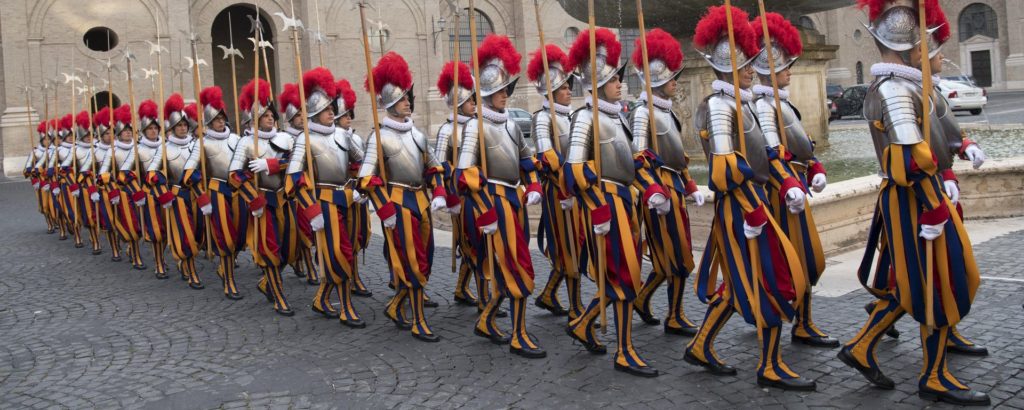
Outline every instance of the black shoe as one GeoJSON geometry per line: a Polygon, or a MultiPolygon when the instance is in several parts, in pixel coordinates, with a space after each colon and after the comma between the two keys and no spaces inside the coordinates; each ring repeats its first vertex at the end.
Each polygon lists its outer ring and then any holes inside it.
{"type": "Polygon", "coordinates": [[[398,328],[402,330],[411,330],[412,328],[412,323],[407,321],[396,319],[398,318],[392,318],[385,313],[385,316],[389,318],[395,325],[398,328]]]}
{"type": "Polygon", "coordinates": [[[456,304],[467,306],[475,306],[478,304],[478,300],[475,298],[471,298],[463,296],[456,295],[452,298],[456,304]]]}
{"type": "Polygon", "coordinates": [[[66,235],[61,235],[59,238],[60,241],[63,241],[68,239],[68,236],[66,235]]]}
{"type": "Polygon", "coordinates": [[[511,340],[511,335],[505,335],[501,336],[488,334],[478,328],[474,328],[474,334],[481,337],[485,338],[489,340],[493,343],[499,345],[510,344],[511,340]]]}
{"type": "Polygon", "coordinates": [[[226,293],[225,296],[227,299],[234,300],[238,300],[243,299],[243,295],[239,294],[241,293],[233,292],[235,293],[226,293]]]}
{"type": "Polygon", "coordinates": [[[275,312],[280,315],[289,317],[294,315],[294,311],[290,309],[287,308],[283,309],[279,309],[275,308],[275,312]]]}
{"type": "Polygon", "coordinates": [[[692,337],[697,334],[698,328],[696,327],[684,327],[680,328],[668,326],[667,322],[664,327],[664,331],[666,334],[679,335],[683,336],[692,337]]]}
{"type": "Polygon", "coordinates": [[[947,351],[958,354],[962,355],[973,356],[988,356],[989,353],[986,347],[975,345],[966,346],[954,344],[947,346],[947,351]]]}
{"type": "Polygon", "coordinates": [[[99,255],[103,253],[102,250],[103,249],[93,249],[91,252],[92,255],[99,255]]]}
{"type": "Polygon", "coordinates": [[[75,246],[75,248],[82,248],[84,247],[84,243],[77,243],[73,246],[75,246]]]}
{"type": "Polygon", "coordinates": [[[311,306],[312,311],[321,315],[327,318],[334,319],[339,318],[339,314],[337,311],[329,310],[323,310],[314,305],[315,306],[311,306]]]}
{"type": "Polygon", "coordinates": [[[440,342],[440,337],[435,334],[431,333],[427,334],[422,334],[412,333],[413,337],[421,341],[431,343],[440,342]]]}
{"type": "MultiPolygon", "coordinates": [[[[886,329],[884,333],[888,336],[897,340],[900,336],[900,332],[893,326],[895,325],[890,325],[890,327],[886,329]]],[[[873,312],[876,302],[870,302],[865,305],[865,310],[869,315],[873,312]]]]}
{"type": "Polygon", "coordinates": [[[156,274],[156,278],[160,280],[165,280],[169,278],[168,274],[165,272],[157,272],[156,274]]]}
{"type": "Polygon", "coordinates": [[[370,290],[366,289],[353,289],[352,292],[353,295],[359,297],[372,297],[373,293],[370,290]]]}
{"type": "Polygon", "coordinates": [[[346,326],[350,328],[364,328],[368,325],[361,319],[351,319],[347,320],[342,318],[340,321],[342,325],[346,326]]]}
{"type": "Polygon", "coordinates": [[[583,339],[578,337],[573,331],[571,326],[567,326],[565,329],[566,333],[575,341],[581,343],[586,350],[592,354],[599,355],[603,355],[607,353],[607,348],[603,345],[596,342],[591,343],[583,339]]]}
{"type": "Polygon", "coordinates": [[[657,325],[661,324],[661,321],[653,316],[650,312],[644,312],[639,309],[634,308],[634,309],[644,323],[648,325],[657,325]]]}
{"type": "Polygon", "coordinates": [[[55,233],[56,230],[52,228],[51,228],[47,230],[47,234],[51,234],[55,233]]]}
{"type": "Polygon", "coordinates": [[[205,286],[200,282],[196,282],[192,283],[189,283],[188,286],[193,289],[198,290],[204,289],[205,286]]]}
{"type": "Polygon", "coordinates": [[[792,391],[816,391],[816,385],[815,381],[802,378],[771,380],[758,374],[757,379],[757,385],[764,387],[772,387],[792,391]]]}
{"type": "Polygon", "coordinates": [[[133,269],[138,270],[144,270],[148,269],[147,265],[143,264],[135,265],[133,263],[133,269]]]}
{"type": "Polygon", "coordinates": [[[317,286],[320,284],[320,280],[316,278],[308,278],[307,280],[307,284],[313,286],[317,286]]]}
{"type": "Polygon", "coordinates": [[[508,313],[506,310],[499,308],[498,308],[496,313],[495,316],[495,317],[500,318],[504,318],[508,317],[508,313]]]}
{"type": "Polygon", "coordinates": [[[921,387],[918,394],[921,399],[933,401],[939,401],[962,406],[989,406],[991,403],[989,396],[985,393],[972,390],[960,390],[938,391],[925,387],[921,387]]]}
{"type": "Polygon", "coordinates": [[[835,348],[840,346],[840,342],[836,339],[826,336],[814,336],[804,337],[792,335],[792,341],[806,345],[816,347],[835,348]]]}
{"type": "Polygon", "coordinates": [[[837,356],[844,364],[855,369],[859,372],[871,383],[877,387],[887,390],[893,390],[896,384],[889,378],[882,373],[881,369],[877,368],[873,369],[869,367],[860,365],[844,346],[837,355],[837,356]]]}
{"type": "Polygon", "coordinates": [[[553,316],[568,316],[568,311],[560,306],[555,306],[549,305],[545,303],[539,298],[535,300],[535,305],[550,312],[553,316]]]}
{"type": "Polygon", "coordinates": [[[536,349],[528,347],[517,348],[510,346],[510,353],[526,358],[534,359],[539,358],[545,358],[547,355],[546,351],[538,347],[536,349]]]}
{"type": "Polygon", "coordinates": [[[658,370],[648,366],[630,366],[619,364],[617,361],[614,365],[615,370],[624,372],[635,376],[651,378],[660,376],[658,370]]]}
{"type": "Polygon", "coordinates": [[[120,262],[124,259],[120,256],[112,256],[111,259],[112,262],[120,262]]]}
{"type": "Polygon", "coordinates": [[[423,302],[423,307],[426,308],[436,308],[439,306],[438,302],[437,302],[433,300],[425,299],[423,302]]]}
{"type": "Polygon", "coordinates": [[[293,272],[295,276],[299,278],[303,278],[306,277],[306,273],[303,271],[299,269],[296,269],[293,265],[293,272]]]}
{"type": "Polygon", "coordinates": [[[725,376],[733,376],[737,374],[737,370],[732,366],[725,364],[714,364],[702,361],[697,358],[687,349],[683,358],[688,363],[703,367],[710,373],[714,375],[725,376]]]}

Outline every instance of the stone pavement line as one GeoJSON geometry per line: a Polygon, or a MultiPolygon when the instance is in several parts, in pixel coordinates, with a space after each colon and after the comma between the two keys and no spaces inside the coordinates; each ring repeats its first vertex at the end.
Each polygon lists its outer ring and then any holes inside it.
{"type": "MultiPolygon", "coordinates": [[[[759,408],[763,407],[914,408],[930,405],[915,396],[920,354],[916,323],[906,319],[896,325],[905,336],[901,340],[883,339],[877,352],[887,374],[897,382],[896,390],[882,391],[869,387],[861,376],[835,359],[836,350],[819,350],[783,343],[784,356],[798,372],[819,382],[818,393],[791,393],[756,388],[757,335],[736,319],[726,326],[716,351],[741,371],[737,377],[715,378],[681,361],[686,338],[664,335],[659,326],[634,325],[635,344],[663,374],[657,379],[641,379],[615,372],[605,358],[591,356],[563,334],[564,321],[529,305],[531,330],[550,354],[546,360],[526,361],[471,334],[475,310],[451,302],[454,278],[445,267],[436,267],[428,291],[442,306],[427,311],[442,343],[424,344],[395,329],[381,313],[388,294],[380,238],[374,237],[362,271],[375,296],[355,301],[370,326],[356,331],[314,315],[307,306],[314,290],[286,271],[285,290],[298,311],[294,318],[279,317],[255,291],[258,271],[247,256],[240,259],[238,282],[245,299],[233,302],[222,297],[211,262],[202,259],[199,268],[208,289],[193,291],[178,280],[157,281],[152,276],[109,261],[109,250],[96,258],[43,232],[44,225],[35,210],[28,184],[2,184],[0,192],[0,320],[0,408],[392,408],[396,407],[467,408],[517,407],[522,408],[759,408]]],[[[951,356],[950,369],[967,384],[989,391],[997,408],[1024,408],[1024,283],[983,280],[974,310],[960,326],[963,333],[992,350],[992,356],[980,359],[951,356]]],[[[815,307],[816,322],[840,340],[850,339],[866,317],[861,306],[872,298],[862,290],[839,297],[819,297],[815,307]]],[[[1024,229],[983,242],[974,249],[984,274],[1024,280],[1020,251],[1024,229]]],[[[704,307],[689,292],[684,303],[688,312],[697,319],[704,307]]],[[[549,264],[534,251],[536,275],[545,280],[549,264]]],[[[434,258],[444,266],[449,250],[438,247],[434,258]]],[[[656,312],[664,313],[665,299],[662,292],[654,299],[656,312]]],[[[587,281],[585,292],[591,295],[595,288],[587,281]]]]}

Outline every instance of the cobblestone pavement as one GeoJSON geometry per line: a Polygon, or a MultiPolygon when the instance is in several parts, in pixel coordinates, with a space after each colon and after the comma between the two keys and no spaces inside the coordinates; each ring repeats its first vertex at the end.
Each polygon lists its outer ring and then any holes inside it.
{"type": "MultiPolygon", "coordinates": [[[[526,360],[471,334],[476,310],[452,304],[453,275],[448,272],[449,249],[439,247],[429,295],[442,306],[428,311],[433,329],[444,339],[438,344],[421,343],[395,328],[381,313],[387,294],[379,237],[374,239],[362,271],[375,296],[355,302],[369,326],[358,331],[314,315],[307,307],[314,289],[286,271],[286,291],[298,314],[281,318],[256,291],[257,272],[248,257],[239,258],[238,281],[246,299],[232,302],[224,298],[210,262],[199,263],[206,290],[192,290],[176,279],[161,281],[109,259],[109,250],[97,257],[45,233],[26,182],[0,184],[0,388],[0,408],[132,408],[325,408],[460,407],[575,408],[810,407],[919,408],[929,404],[916,397],[916,376],[921,363],[916,324],[906,318],[897,325],[904,337],[884,340],[877,351],[886,371],[897,383],[895,391],[876,390],[835,358],[835,352],[783,343],[784,356],[793,369],[818,381],[818,393],[796,393],[759,389],[755,383],[757,340],[753,328],[734,317],[719,337],[718,354],[740,369],[739,377],[714,377],[682,361],[685,338],[663,335],[661,328],[634,322],[635,343],[642,354],[663,373],[656,379],[640,379],[613,370],[610,356],[591,356],[563,334],[564,319],[553,317],[530,304],[528,326],[549,354],[546,360],[526,360]]],[[[961,326],[962,332],[993,351],[987,358],[951,357],[950,369],[970,386],[990,392],[997,407],[1024,408],[1024,313],[1021,309],[1024,273],[1019,254],[1024,230],[981,243],[975,250],[984,275],[1007,279],[984,280],[972,313],[961,326]]],[[[849,340],[866,317],[861,307],[871,296],[860,290],[838,298],[816,297],[816,322],[839,339],[849,340]]],[[[688,292],[686,306],[691,318],[701,319],[704,307],[688,292]]],[[[534,253],[539,282],[547,279],[547,263],[534,253]]],[[[665,312],[664,292],[655,299],[657,312],[665,312]]],[[[849,275],[854,273],[831,271],[826,275],[849,275]]],[[[614,343],[611,332],[604,340],[614,343]]]]}

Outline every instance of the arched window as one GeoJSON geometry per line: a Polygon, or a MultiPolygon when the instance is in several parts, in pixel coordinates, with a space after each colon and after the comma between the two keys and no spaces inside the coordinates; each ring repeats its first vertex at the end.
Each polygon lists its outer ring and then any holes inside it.
{"type": "Polygon", "coordinates": [[[858,60],[855,67],[857,84],[863,84],[864,82],[864,76],[863,63],[859,61],[858,60]]]}
{"type": "Polygon", "coordinates": [[[976,35],[983,35],[994,39],[998,38],[998,21],[996,12],[986,4],[978,3],[973,3],[964,8],[959,17],[958,21],[959,41],[963,42],[976,35]]]}
{"type": "Polygon", "coordinates": [[[810,17],[806,16],[802,16],[797,20],[797,25],[806,29],[817,30],[814,22],[810,17]]]}
{"type": "MultiPolygon", "coordinates": [[[[458,28],[459,44],[459,57],[461,61],[471,65],[472,59],[472,51],[470,25],[469,19],[465,17],[460,18],[460,27],[458,28]]],[[[478,45],[489,34],[494,33],[493,25],[489,17],[478,9],[475,12],[478,45]]],[[[449,29],[449,60],[454,59],[454,45],[456,38],[456,33],[454,29],[449,29]]],[[[469,11],[467,7],[464,11],[469,11]]]]}

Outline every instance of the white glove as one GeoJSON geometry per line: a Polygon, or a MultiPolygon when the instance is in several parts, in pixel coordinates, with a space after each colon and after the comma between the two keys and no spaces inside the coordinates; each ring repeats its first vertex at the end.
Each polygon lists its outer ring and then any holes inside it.
{"type": "Polygon", "coordinates": [[[786,193],[786,202],[788,209],[791,214],[797,214],[804,211],[805,201],[805,195],[801,188],[794,187],[789,189],[786,193]]]}
{"type": "Polygon", "coordinates": [[[542,197],[540,193],[535,191],[531,191],[527,193],[527,205],[535,205],[541,202],[542,197]]]}
{"type": "Polygon", "coordinates": [[[965,151],[965,155],[972,161],[973,168],[976,169],[980,168],[987,158],[983,150],[975,144],[972,144],[967,147],[965,151]]]}
{"type": "Polygon", "coordinates": [[[358,190],[353,190],[353,201],[357,203],[362,204],[367,203],[365,202],[369,200],[369,197],[367,196],[362,195],[358,190]]]}
{"type": "Polygon", "coordinates": [[[258,218],[262,216],[264,212],[264,208],[261,208],[254,210],[251,212],[253,216],[258,218]]]}
{"type": "Polygon", "coordinates": [[[397,223],[397,215],[393,215],[382,221],[384,227],[390,229],[390,228],[394,228],[397,223]]]}
{"type": "Polygon", "coordinates": [[[110,198],[110,201],[111,205],[115,206],[119,204],[120,200],[120,196],[118,195],[110,198]]]}
{"type": "Polygon", "coordinates": [[[811,188],[814,192],[819,193],[823,191],[827,184],[827,179],[825,174],[819,173],[813,176],[811,183],[811,188]]]}
{"type": "Polygon", "coordinates": [[[954,205],[958,203],[960,195],[960,191],[956,182],[957,181],[949,180],[943,182],[944,188],[946,193],[950,200],[954,205]]]}
{"type": "Polygon", "coordinates": [[[443,210],[447,208],[447,204],[445,198],[441,196],[439,196],[432,199],[431,204],[431,210],[436,212],[443,210]]]}
{"type": "Polygon", "coordinates": [[[575,204],[575,200],[574,197],[568,197],[570,198],[564,199],[559,201],[562,210],[568,210],[572,208],[575,204]]]}
{"type": "Polygon", "coordinates": [[[256,173],[263,172],[269,174],[269,167],[267,159],[262,158],[260,159],[254,159],[249,162],[249,168],[251,172],[256,173]]]}
{"type": "Polygon", "coordinates": [[[310,220],[310,224],[312,231],[317,232],[324,228],[324,218],[322,214],[317,215],[317,216],[310,220]]]}
{"type": "Polygon", "coordinates": [[[611,221],[596,225],[595,224],[593,230],[595,234],[602,236],[604,236],[609,233],[611,226],[610,222],[611,221]]]}
{"type": "Polygon", "coordinates": [[[461,209],[461,203],[459,203],[455,205],[447,208],[447,212],[450,214],[454,215],[458,215],[460,213],[461,209]]]}
{"type": "Polygon", "coordinates": [[[494,222],[488,225],[483,226],[480,228],[483,234],[488,235],[494,234],[497,230],[498,226],[497,225],[497,221],[494,222]]]}
{"type": "Polygon", "coordinates": [[[689,197],[694,200],[696,206],[700,207],[704,205],[706,201],[704,194],[699,191],[694,191],[689,197]]]}
{"type": "Polygon", "coordinates": [[[33,182],[33,187],[35,190],[39,190],[40,188],[40,184],[39,182],[35,182],[34,184],[33,182]]]}
{"type": "Polygon", "coordinates": [[[658,193],[651,196],[648,200],[648,208],[655,210],[658,215],[664,215],[670,211],[671,207],[671,202],[662,194],[658,193]]]}
{"type": "Polygon", "coordinates": [[[100,196],[98,192],[92,192],[89,197],[92,202],[97,202],[100,200],[100,196]]]}
{"type": "Polygon", "coordinates": [[[200,207],[200,209],[203,215],[211,215],[212,213],[212,203],[211,203],[204,206],[200,207]]]}
{"type": "Polygon", "coordinates": [[[55,195],[59,195],[61,192],[61,190],[59,186],[55,186],[52,190],[51,192],[55,195]]]}
{"type": "Polygon", "coordinates": [[[71,191],[72,196],[76,198],[78,198],[80,195],[80,189],[75,189],[71,191]]]}
{"type": "Polygon", "coordinates": [[[930,241],[935,239],[939,237],[943,232],[944,222],[943,224],[933,225],[928,225],[922,224],[919,236],[925,239],[930,241]]]}
{"type": "Polygon", "coordinates": [[[168,209],[174,204],[175,200],[171,200],[164,204],[162,204],[162,208],[164,209],[168,209]]]}
{"type": "Polygon", "coordinates": [[[757,226],[753,226],[749,225],[744,221],[743,225],[744,235],[747,239],[752,239],[757,238],[761,234],[764,227],[767,223],[757,226]]]}
{"type": "Polygon", "coordinates": [[[142,207],[146,205],[146,197],[143,197],[134,203],[138,207],[142,207]]]}

